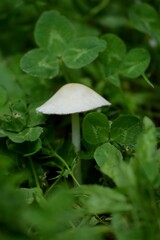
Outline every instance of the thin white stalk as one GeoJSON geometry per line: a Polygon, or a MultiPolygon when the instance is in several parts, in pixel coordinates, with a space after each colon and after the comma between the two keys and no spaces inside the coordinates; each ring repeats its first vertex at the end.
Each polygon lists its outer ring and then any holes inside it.
{"type": "Polygon", "coordinates": [[[72,143],[75,149],[75,152],[78,152],[80,149],[80,124],[79,117],[79,113],[75,113],[71,115],[72,121],[72,143]]]}
{"type": "MultiPolygon", "coordinates": [[[[76,154],[80,149],[81,147],[80,141],[81,143],[80,138],[80,126],[79,113],[75,113],[71,115],[72,121],[72,143],[75,149],[76,154]]],[[[82,183],[82,179],[81,166],[81,162],[79,158],[78,158],[74,169],[74,173],[76,178],[80,184],[82,183]]]]}

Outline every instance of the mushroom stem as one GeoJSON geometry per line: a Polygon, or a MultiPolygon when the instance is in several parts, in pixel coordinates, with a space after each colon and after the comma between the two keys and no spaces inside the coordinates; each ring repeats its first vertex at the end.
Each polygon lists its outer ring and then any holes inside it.
{"type": "Polygon", "coordinates": [[[79,117],[79,113],[75,113],[71,115],[72,121],[72,143],[75,149],[75,152],[78,152],[80,149],[80,124],[79,117]]]}
{"type": "MultiPolygon", "coordinates": [[[[80,149],[80,128],[79,113],[75,113],[71,115],[72,123],[72,143],[75,149],[76,154],[80,149]]],[[[78,158],[76,162],[75,168],[74,169],[74,173],[76,178],[80,184],[82,183],[82,179],[81,166],[81,160],[78,158]]]]}

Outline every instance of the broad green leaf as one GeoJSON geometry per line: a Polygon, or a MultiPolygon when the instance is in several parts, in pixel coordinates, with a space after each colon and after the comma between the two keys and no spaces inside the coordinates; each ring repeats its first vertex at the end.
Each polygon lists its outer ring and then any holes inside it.
{"type": "Polygon", "coordinates": [[[113,34],[107,34],[102,38],[106,41],[107,45],[107,48],[101,53],[100,54],[100,58],[104,68],[106,79],[112,83],[113,84],[119,87],[120,85],[120,81],[118,76],[119,72],[119,66],[123,59],[126,53],[126,47],[124,42],[117,36],[113,34]]]}
{"type": "Polygon", "coordinates": [[[146,3],[139,3],[141,4],[136,4],[132,6],[129,10],[129,16],[132,26],[136,29],[144,33],[146,33],[150,35],[158,41],[160,41],[160,27],[159,29],[160,22],[160,18],[157,11],[156,12],[155,8],[150,5],[146,3]]]}
{"type": "Polygon", "coordinates": [[[5,132],[9,139],[15,143],[22,143],[26,141],[36,141],[40,136],[43,131],[44,130],[40,127],[36,127],[32,128],[27,128],[24,130],[18,133],[10,132],[5,131],[5,132]]]}
{"type": "Polygon", "coordinates": [[[75,191],[81,196],[82,206],[91,214],[102,214],[112,212],[127,211],[131,209],[132,208],[130,204],[128,203],[127,202],[127,198],[123,194],[119,192],[114,189],[111,189],[106,187],[95,185],[89,185],[87,186],[83,185],[77,190],[75,191]]]}
{"type": "Polygon", "coordinates": [[[102,51],[106,48],[106,44],[104,40],[99,39],[96,37],[84,37],[76,39],[75,39],[69,43],[66,49],[63,54],[63,60],[67,67],[71,68],[76,69],[83,67],[88,64],[95,60],[98,56],[98,53],[102,51]]]}
{"type": "Polygon", "coordinates": [[[112,144],[108,143],[104,143],[103,145],[99,146],[96,150],[94,154],[94,157],[98,166],[99,166],[101,171],[105,174],[107,175],[114,180],[117,181],[118,176],[120,173],[119,169],[123,158],[121,152],[115,147],[112,144]]]}
{"type": "Polygon", "coordinates": [[[101,171],[112,179],[116,185],[116,186],[127,190],[129,188],[135,187],[137,183],[135,174],[133,170],[132,164],[128,163],[123,161],[123,157],[121,153],[116,147],[109,143],[105,143],[97,148],[94,154],[94,157],[98,166],[99,166],[101,171]]]}
{"type": "Polygon", "coordinates": [[[159,172],[159,159],[157,162],[156,155],[157,140],[156,137],[156,129],[153,122],[148,118],[146,116],[143,121],[144,129],[142,133],[138,138],[136,148],[136,158],[139,162],[147,177],[150,181],[154,181],[157,176],[158,176],[159,172]]]}
{"type": "Polygon", "coordinates": [[[86,115],[83,121],[82,128],[83,136],[86,142],[90,143],[91,144],[97,144],[105,142],[108,140],[109,130],[109,122],[107,118],[104,114],[96,112],[94,112],[86,115]]]}
{"type": "Polygon", "coordinates": [[[35,40],[39,47],[44,48],[50,49],[50,51],[53,51],[55,55],[60,55],[61,57],[61,54],[68,44],[72,39],[74,36],[74,29],[70,21],[59,13],[59,12],[51,10],[52,11],[47,11],[42,14],[39,19],[36,25],[35,32],[35,40]]]}
{"type": "Polygon", "coordinates": [[[113,72],[113,69],[117,69],[119,66],[119,65],[123,59],[126,53],[126,48],[125,44],[122,40],[122,39],[117,36],[113,34],[107,34],[103,36],[103,38],[106,42],[107,44],[107,48],[100,54],[100,58],[102,62],[106,68],[106,73],[107,71],[107,65],[109,69],[110,67],[111,69],[112,70],[108,69],[108,73],[111,72],[113,72]]]}
{"type": "Polygon", "coordinates": [[[31,76],[43,78],[52,78],[56,76],[58,74],[59,70],[58,60],[53,52],[46,49],[33,49],[25,54],[22,58],[20,64],[22,70],[31,75],[31,76]]]}
{"type": "Polygon", "coordinates": [[[139,134],[141,133],[142,129],[142,124],[140,119],[139,121],[139,118],[133,116],[127,115],[123,116],[121,116],[114,121],[111,126],[111,134],[110,132],[111,141],[114,141],[118,143],[118,144],[127,145],[134,145],[136,144],[136,140],[139,134]]]}
{"type": "Polygon", "coordinates": [[[12,141],[8,139],[7,141],[7,145],[8,149],[9,149],[17,153],[19,153],[23,155],[24,157],[33,155],[34,154],[38,152],[41,148],[42,146],[41,141],[39,138],[35,141],[26,141],[22,143],[15,143],[12,141]]]}
{"type": "Polygon", "coordinates": [[[137,48],[130,50],[125,57],[123,61],[121,66],[120,73],[124,76],[130,78],[136,78],[143,74],[147,68],[150,62],[150,56],[149,52],[145,49],[141,48],[137,48]]]}

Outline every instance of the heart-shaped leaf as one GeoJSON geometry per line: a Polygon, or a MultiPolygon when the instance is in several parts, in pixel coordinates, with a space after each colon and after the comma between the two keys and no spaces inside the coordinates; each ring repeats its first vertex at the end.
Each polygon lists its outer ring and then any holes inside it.
{"type": "Polygon", "coordinates": [[[158,41],[160,42],[160,31],[159,27],[160,23],[160,19],[158,13],[155,9],[155,8],[150,5],[146,3],[139,3],[141,4],[136,4],[132,6],[129,10],[129,15],[130,21],[133,27],[138,30],[142,32],[146,33],[150,35],[158,41]]]}
{"type": "Polygon", "coordinates": [[[97,144],[105,142],[108,140],[109,130],[109,122],[107,118],[104,114],[96,112],[94,112],[86,115],[83,121],[82,128],[83,134],[83,138],[84,136],[85,141],[91,144],[97,144]]]}
{"type": "Polygon", "coordinates": [[[6,131],[1,132],[1,135],[4,134],[12,141],[15,143],[22,143],[26,141],[36,141],[39,137],[43,131],[44,130],[40,127],[35,127],[31,128],[27,128],[22,131],[18,133],[17,133],[6,131]]]}
{"type": "Polygon", "coordinates": [[[46,78],[52,78],[56,76],[58,74],[59,70],[58,60],[57,59],[53,52],[49,51],[45,49],[33,49],[25,54],[22,58],[20,64],[22,70],[31,75],[35,77],[46,78]]]}
{"type": "Polygon", "coordinates": [[[123,158],[121,152],[115,147],[112,144],[108,143],[104,143],[103,145],[99,146],[96,150],[94,154],[94,157],[98,166],[99,166],[101,171],[105,174],[109,176],[111,178],[116,181],[119,176],[120,172],[119,168],[123,158]]]}
{"type": "Polygon", "coordinates": [[[118,118],[112,123],[111,127],[111,131],[110,136],[112,141],[115,141],[123,145],[135,145],[137,137],[142,131],[142,124],[140,119],[136,117],[128,115],[124,116],[122,116],[118,118]]]}
{"type": "MultiPolygon", "coordinates": [[[[111,69],[115,69],[117,68],[124,57],[126,53],[126,46],[122,39],[117,36],[113,34],[107,34],[103,36],[103,38],[106,42],[107,44],[107,48],[101,53],[100,54],[100,58],[103,64],[107,66],[109,65],[111,69]]],[[[109,68],[108,71],[111,71],[109,68]]]]}
{"type": "Polygon", "coordinates": [[[125,77],[132,78],[136,78],[143,74],[148,66],[150,62],[150,56],[149,52],[145,49],[141,48],[136,48],[131,50],[130,50],[125,57],[122,63],[121,68],[121,74],[125,76],[125,77]]]}
{"type": "Polygon", "coordinates": [[[46,48],[51,49],[53,50],[55,55],[60,55],[74,36],[74,28],[70,21],[59,13],[59,12],[51,10],[52,11],[47,11],[43,13],[37,22],[35,30],[35,38],[36,42],[40,48],[46,48]]]}
{"type": "Polygon", "coordinates": [[[104,40],[101,40],[96,37],[84,37],[82,38],[74,39],[68,46],[66,50],[63,55],[63,60],[67,67],[75,69],[81,68],[90,63],[97,58],[99,52],[103,51],[106,47],[106,44],[104,40]]]}
{"type": "Polygon", "coordinates": [[[103,36],[104,41],[105,40],[107,44],[107,48],[101,53],[100,54],[100,59],[103,65],[106,78],[109,81],[113,84],[119,87],[120,85],[120,81],[118,76],[119,72],[119,66],[123,59],[126,53],[126,47],[124,42],[117,36],[113,34],[107,34],[103,36]]]}

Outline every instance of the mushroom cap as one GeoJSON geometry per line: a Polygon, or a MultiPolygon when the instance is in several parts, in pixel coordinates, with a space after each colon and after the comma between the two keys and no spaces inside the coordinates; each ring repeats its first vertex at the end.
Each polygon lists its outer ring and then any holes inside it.
{"type": "Polygon", "coordinates": [[[94,109],[104,106],[110,105],[110,103],[105,99],[97,93],[88,87],[82,84],[76,83],[68,83],[70,84],[66,84],[62,87],[46,102],[35,110],[39,112],[46,114],[60,114],[58,115],[65,114],[70,114],[88,111],[94,109]]]}

